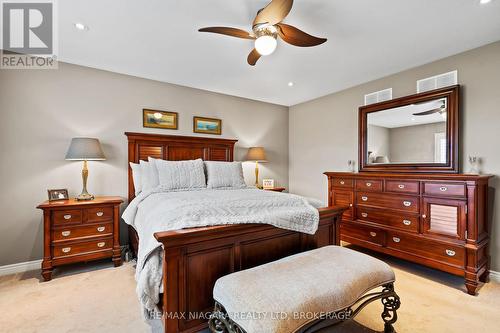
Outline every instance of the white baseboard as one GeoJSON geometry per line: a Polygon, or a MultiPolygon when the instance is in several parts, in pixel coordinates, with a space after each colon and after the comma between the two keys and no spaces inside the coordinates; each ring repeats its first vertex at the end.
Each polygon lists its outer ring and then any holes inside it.
{"type": "Polygon", "coordinates": [[[40,269],[42,260],[40,259],[41,260],[36,260],[32,261],[13,264],[10,265],[0,266],[0,276],[26,272],[28,271],[40,269]]]}
{"type": "Polygon", "coordinates": [[[490,274],[489,275],[490,279],[496,281],[496,282],[500,282],[500,272],[490,270],[490,274]]]}

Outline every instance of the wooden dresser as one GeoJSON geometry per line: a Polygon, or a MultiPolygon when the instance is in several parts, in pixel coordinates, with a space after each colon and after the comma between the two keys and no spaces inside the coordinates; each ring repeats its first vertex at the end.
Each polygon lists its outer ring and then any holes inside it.
{"type": "Polygon", "coordinates": [[[111,258],[116,266],[121,265],[121,253],[119,241],[119,208],[123,201],[120,197],[97,197],[93,200],[87,201],[66,200],[41,203],[37,208],[42,209],[44,214],[44,255],[42,265],[42,275],[45,281],[51,280],[53,268],[60,265],[106,258],[111,258]]]}
{"type": "Polygon", "coordinates": [[[405,174],[364,172],[358,173],[326,172],[329,185],[329,205],[349,205],[350,209],[344,213],[340,229],[340,240],[408,260],[464,277],[468,293],[475,295],[479,280],[483,281],[487,278],[489,270],[488,235],[488,182],[491,176],[466,175],[462,174],[405,174]]]}

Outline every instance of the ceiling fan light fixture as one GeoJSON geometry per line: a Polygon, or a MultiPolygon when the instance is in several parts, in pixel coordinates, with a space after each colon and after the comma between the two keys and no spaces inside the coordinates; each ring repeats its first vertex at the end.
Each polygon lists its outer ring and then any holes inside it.
{"type": "Polygon", "coordinates": [[[260,55],[265,56],[272,54],[276,49],[277,45],[277,41],[275,37],[270,35],[263,35],[265,36],[261,36],[255,40],[255,48],[260,55]]]}

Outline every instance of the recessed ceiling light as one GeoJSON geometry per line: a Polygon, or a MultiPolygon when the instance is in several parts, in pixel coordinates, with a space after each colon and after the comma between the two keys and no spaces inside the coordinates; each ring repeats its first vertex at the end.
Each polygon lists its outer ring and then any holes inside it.
{"type": "Polygon", "coordinates": [[[289,83],[288,81],[288,86],[291,87],[295,86],[294,85],[294,83],[290,81],[289,83]]]}
{"type": "Polygon", "coordinates": [[[81,31],[88,30],[88,27],[82,23],[75,23],[74,25],[76,29],[81,30],[81,31]]]}
{"type": "Polygon", "coordinates": [[[483,4],[487,4],[491,2],[491,0],[480,0],[480,3],[483,4]]]}

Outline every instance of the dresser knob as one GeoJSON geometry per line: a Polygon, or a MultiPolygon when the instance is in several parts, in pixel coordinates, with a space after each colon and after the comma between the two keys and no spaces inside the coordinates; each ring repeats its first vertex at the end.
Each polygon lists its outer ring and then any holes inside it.
{"type": "Polygon", "coordinates": [[[452,250],[447,249],[446,252],[447,255],[451,257],[455,256],[456,252],[452,250]]]}
{"type": "Polygon", "coordinates": [[[376,232],[370,232],[370,236],[374,237],[378,234],[376,232]]]}
{"type": "Polygon", "coordinates": [[[69,253],[71,251],[71,247],[65,247],[67,248],[62,248],[62,252],[65,253],[69,253]]]}
{"type": "Polygon", "coordinates": [[[367,187],[371,187],[372,185],[372,183],[368,182],[366,184],[367,187]]]}
{"type": "Polygon", "coordinates": [[[399,185],[398,186],[399,189],[404,189],[405,187],[405,185],[401,184],[399,185]]]}
{"type": "Polygon", "coordinates": [[[362,201],[367,201],[368,199],[368,197],[364,196],[361,197],[362,201]]]}
{"type": "Polygon", "coordinates": [[[105,229],[105,227],[103,226],[101,227],[97,227],[97,231],[99,232],[103,232],[105,229]]]}
{"type": "Polygon", "coordinates": [[[366,213],[361,213],[362,217],[366,218],[367,216],[368,218],[368,214],[366,213]]]}
{"type": "Polygon", "coordinates": [[[71,233],[71,231],[62,231],[61,234],[62,236],[66,237],[70,235],[71,233]]]}
{"type": "Polygon", "coordinates": [[[425,219],[428,217],[424,214],[423,216],[422,214],[422,218],[425,219]]]}
{"type": "Polygon", "coordinates": [[[349,207],[352,207],[354,205],[351,203],[350,202],[349,207]]]}
{"type": "Polygon", "coordinates": [[[403,204],[405,207],[409,207],[413,204],[409,201],[403,201],[403,204]]]}
{"type": "Polygon", "coordinates": [[[400,238],[396,237],[394,237],[392,238],[395,243],[399,243],[401,241],[400,238]]]}
{"type": "Polygon", "coordinates": [[[345,183],[345,181],[341,180],[339,183],[342,185],[346,184],[345,183]]]}
{"type": "Polygon", "coordinates": [[[403,220],[403,224],[407,226],[410,226],[412,222],[409,220],[403,220]]]}
{"type": "Polygon", "coordinates": [[[97,247],[101,248],[105,246],[105,242],[99,242],[98,244],[97,242],[97,247]]]}
{"type": "Polygon", "coordinates": [[[102,212],[97,212],[96,215],[99,217],[101,217],[105,214],[102,212]]]}
{"type": "Polygon", "coordinates": [[[67,214],[62,217],[66,220],[67,220],[71,219],[72,215],[71,214],[67,214]]]}
{"type": "Polygon", "coordinates": [[[446,192],[448,189],[449,188],[442,186],[444,187],[440,187],[440,191],[442,192],[446,192]]]}

